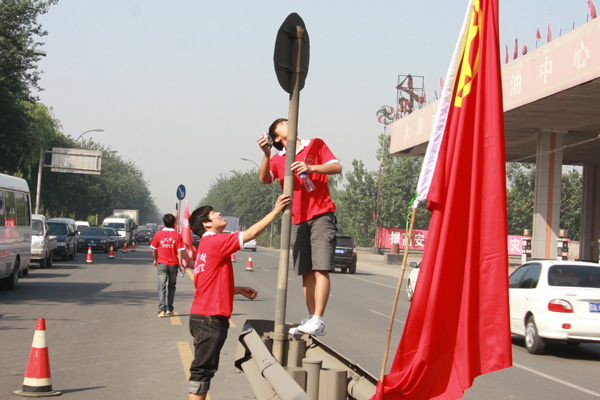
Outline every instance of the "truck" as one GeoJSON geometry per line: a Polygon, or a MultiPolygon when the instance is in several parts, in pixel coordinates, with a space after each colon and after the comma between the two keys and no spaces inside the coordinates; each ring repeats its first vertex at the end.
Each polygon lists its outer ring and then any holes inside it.
{"type": "Polygon", "coordinates": [[[48,268],[52,266],[52,264],[54,253],[57,247],[57,237],[49,235],[49,227],[44,215],[32,214],[32,227],[31,250],[31,258],[30,263],[33,262],[39,263],[40,268],[48,268]]]}
{"type": "Polygon", "coordinates": [[[108,227],[116,229],[118,232],[120,239],[128,245],[126,246],[131,246],[134,240],[137,226],[132,219],[128,216],[124,215],[118,216],[112,216],[108,217],[103,220],[102,227],[108,227]]]}
{"type": "Polygon", "coordinates": [[[130,218],[134,223],[136,227],[136,229],[139,224],[139,212],[138,210],[126,209],[114,209],[112,213],[112,217],[119,217],[126,216],[130,218]]]}
{"type": "Polygon", "coordinates": [[[229,216],[223,216],[223,218],[227,223],[226,228],[225,226],[225,231],[231,233],[239,231],[239,217],[229,216]]]}

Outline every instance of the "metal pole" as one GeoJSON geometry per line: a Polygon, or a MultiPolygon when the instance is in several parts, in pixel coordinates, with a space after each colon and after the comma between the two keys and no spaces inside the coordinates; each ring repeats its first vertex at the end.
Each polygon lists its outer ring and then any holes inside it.
{"type": "MultiPolygon", "coordinates": [[[[273,223],[271,223],[270,226],[270,243],[269,247],[272,248],[273,230],[273,223]]],[[[274,182],[271,183],[272,189],[272,207],[274,207],[274,182]]]]}
{"type": "Polygon", "coordinates": [[[40,156],[38,170],[37,184],[36,195],[36,199],[35,214],[39,214],[39,209],[40,195],[41,187],[42,173],[44,158],[44,150],[40,148],[40,156]]]}
{"type": "MultiPolygon", "coordinates": [[[[274,332],[273,355],[279,363],[283,363],[284,351],[284,342],[287,337],[284,331],[285,327],[285,318],[287,294],[288,269],[289,261],[291,229],[292,207],[292,202],[284,210],[282,216],[280,252],[276,301],[275,324],[274,332]]],[[[293,198],[294,175],[290,165],[295,161],[296,149],[300,86],[301,58],[302,42],[304,31],[302,27],[296,25],[296,41],[294,45],[296,51],[297,59],[294,74],[294,87],[290,99],[289,106],[287,140],[286,151],[286,163],[283,193],[288,195],[293,198]]]]}

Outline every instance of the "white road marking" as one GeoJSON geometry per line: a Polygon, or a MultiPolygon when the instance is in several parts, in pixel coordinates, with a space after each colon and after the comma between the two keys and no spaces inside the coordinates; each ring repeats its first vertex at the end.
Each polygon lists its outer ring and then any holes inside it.
{"type": "Polygon", "coordinates": [[[547,379],[552,381],[566,386],[596,397],[600,397],[600,393],[595,392],[577,385],[570,383],[552,376],[519,364],[513,362],[513,366],[527,371],[547,379]]]}
{"type": "MultiPolygon", "coordinates": [[[[373,310],[368,310],[371,312],[386,318],[389,320],[390,316],[391,315],[386,315],[377,311],[373,310]]],[[[394,318],[394,321],[400,323],[405,324],[405,322],[404,320],[400,320],[396,318],[394,318]]]]}
{"type": "Polygon", "coordinates": [[[371,281],[366,279],[360,278],[353,276],[349,276],[349,278],[351,278],[359,280],[373,284],[382,286],[394,289],[396,289],[396,286],[392,286],[384,284],[377,282],[371,281]]]}

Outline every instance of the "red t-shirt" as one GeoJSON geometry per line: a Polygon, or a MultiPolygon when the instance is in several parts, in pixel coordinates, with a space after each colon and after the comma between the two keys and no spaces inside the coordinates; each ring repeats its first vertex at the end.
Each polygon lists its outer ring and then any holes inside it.
{"type": "Polygon", "coordinates": [[[150,247],[158,251],[158,255],[157,264],[165,264],[170,266],[179,265],[179,261],[177,257],[178,251],[185,249],[181,235],[172,228],[165,228],[155,234],[151,243],[150,247]]]}
{"type": "Polygon", "coordinates": [[[230,234],[216,234],[212,232],[206,232],[202,237],[198,247],[194,271],[194,284],[196,288],[192,305],[190,310],[190,314],[208,315],[212,316],[221,315],[230,319],[233,307],[234,287],[234,279],[231,255],[243,247],[243,237],[241,232],[230,234]]]}
{"type": "MultiPolygon", "coordinates": [[[[317,173],[309,173],[308,175],[315,185],[315,190],[308,193],[298,175],[294,173],[294,183],[292,213],[292,223],[297,225],[310,220],[319,215],[329,212],[334,212],[336,208],[330,196],[328,188],[328,175],[317,173]]],[[[295,161],[302,161],[309,165],[320,165],[338,161],[322,139],[315,138],[308,140],[301,140],[301,144],[296,153],[295,161]]],[[[273,179],[278,178],[283,189],[285,174],[286,153],[285,149],[273,155],[270,161],[270,166],[271,174],[273,179]]]]}

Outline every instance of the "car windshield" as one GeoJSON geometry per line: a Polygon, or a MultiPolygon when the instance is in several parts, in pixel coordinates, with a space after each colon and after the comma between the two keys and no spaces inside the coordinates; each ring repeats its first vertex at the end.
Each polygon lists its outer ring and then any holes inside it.
{"type": "Polygon", "coordinates": [[[87,228],[87,227],[83,229],[81,233],[82,235],[93,236],[103,236],[106,234],[103,228],[87,228]]]}
{"type": "Polygon", "coordinates": [[[123,230],[125,229],[125,225],[124,223],[114,222],[107,222],[102,225],[105,227],[109,227],[114,228],[118,230],[123,230]]]}
{"type": "Polygon", "coordinates": [[[115,234],[113,230],[109,228],[105,228],[104,231],[105,231],[107,235],[112,236],[116,235],[115,234]]]}
{"type": "Polygon", "coordinates": [[[32,233],[35,235],[39,235],[43,234],[43,222],[40,220],[32,220],[32,233]]]}
{"type": "Polygon", "coordinates": [[[344,247],[353,247],[352,239],[348,237],[337,237],[337,246],[344,247]]]}
{"type": "Polygon", "coordinates": [[[580,265],[557,265],[550,267],[548,273],[548,284],[551,286],[586,287],[600,288],[600,267],[580,265]]]}
{"type": "Polygon", "coordinates": [[[48,222],[49,230],[50,235],[55,235],[53,236],[62,235],[66,235],[67,233],[67,229],[66,224],[62,223],[54,223],[48,222]]]}
{"type": "Polygon", "coordinates": [[[142,234],[151,234],[151,231],[149,230],[141,230],[137,233],[142,234]]]}

